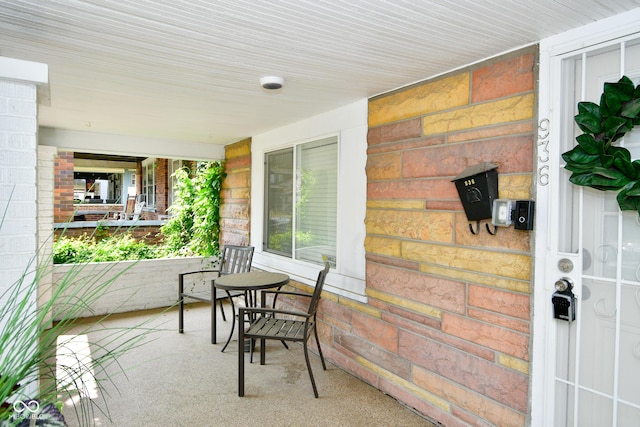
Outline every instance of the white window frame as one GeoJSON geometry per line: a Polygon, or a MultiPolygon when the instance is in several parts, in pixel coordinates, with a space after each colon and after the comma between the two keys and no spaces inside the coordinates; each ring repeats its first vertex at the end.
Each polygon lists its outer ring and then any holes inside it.
{"type": "Polygon", "coordinates": [[[156,158],[148,158],[142,161],[142,171],[141,192],[145,197],[145,208],[149,208],[151,209],[155,208],[156,194],[156,158]],[[148,171],[150,167],[152,172],[151,174],[152,178],[152,183],[148,183],[148,171]]]}
{"type": "Polygon", "coordinates": [[[308,119],[252,137],[251,198],[251,245],[255,247],[253,262],[255,267],[271,271],[281,271],[287,273],[294,280],[311,285],[315,282],[319,269],[318,265],[266,252],[263,250],[264,224],[265,153],[332,136],[338,136],[338,195],[336,267],[331,269],[325,285],[325,290],[362,302],[366,302],[365,285],[365,257],[364,242],[366,235],[365,223],[366,207],[366,185],[367,135],[368,129],[367,116],[368,102],[366,98],[354,103],[308,119]]]}
{"type": "MultiPolygon", "coordinates": [[[[325,244],[320,246],[311,246],[298,245],[297,235],[304,227],[299,226],[301,219],[298,207],[301,188],[302,170],[310,166],[303,164],[304,158],[302,152],[308,149],[312,150],[330,146],[331,150],[336,149],[336,159],[331,158],[330,167],[334,167],[337,160],[337,150],[339,146],[337,135],[329,137],[297,144],[284,150],[277,150],[266,153],[265,158],[265,166],[268,166],[270,154],[278,154],[286,151],[291,154],[291,184],[290,191],[291,213],[290,224],[292,233],[290,242],[291,253],[280,252],[281,256],[302,260],[306,258],[308,262],[323,266],[323,261],[329,261],[332,267],[336,267],[335,251],[337,247],[336,234],[326,234],[327,239],[318,238],[323,232],[317,233],[313,239],[317,245],[319,240],[325,240],[325,244]]],[[[278,250],[274,248],[269,248],[269,230],[267,225],[269,220],[267,210],[268,200],[272,197],[280,203],[282,199],[280,193],[270,194],[270,183],[266,182],[269,177],[265,177],[265,205],[264,209],[265,233],[263,241],[263,247],[266,252],[278,254],[278,250]]],[[[333,228],[337,228],[337,218],[329,223],[326,216],[321,216],[309,214],[322,222],[321,229],[327,227],[327,231],[334,231],[333,228]]],[[[326,187],[327,191],[335,189],[335,193],[329,193],[332,197],[324,199],[321,205],[335,207],[337,203],[337,186],[326,187]]],[[[329,181],[337,180],[337,166],[334,174],[330,174],[329,181]]],[[[319,174],[324,173],[318,170],[319,174]]]]}
{"type": "Polygon", "coordinates": [[[173,159],[168,159],[168,169],[169,167],[168,176],[169,183],[168,188],[168,193],[167,208],[171,207],[175,199],[176,185],[176,179],[174,173],[183,166],[183,160],[173,159]]]}

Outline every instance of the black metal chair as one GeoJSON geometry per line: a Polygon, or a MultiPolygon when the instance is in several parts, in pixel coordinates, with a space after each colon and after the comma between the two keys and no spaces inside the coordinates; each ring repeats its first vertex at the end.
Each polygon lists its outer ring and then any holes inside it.
{"type": "Polygon", "coordinates": [[[239,308],[239,317],[241,324],[238,329],[239,385],[238,396],[244,396],[244,347],[245,339],[250,339],[252,349],[254,340],[260,340],[260,364],[265,365],[265,340],[277,340],[286,345],[286,341],[298,342],[302,343],[307,367],[315,397],[318,398],[318,393],[309,359],[307,342],[312,333],[314,334],[323,369],[326,370],[326,365],[323,357],[316,327],[317,322],[316,315],[322,290],[330,265],[326,263],[325,268],[319,273],[313,294],[308,294],[286,291],[262,291],[260,308],[243,307],[239,308]],[[307,312],[275,309],[276,298],[281,295],[286,295],[311,298],[307,312]],[[265,308],[267,298],[269,294],[273,295],[273,308],[265,308]],[[249,323],[248,328],[245,322],[249,323]]]}
{"type": "Polygon", "coordinates": [[[223,249],[219,269],[203,270],[188,272],[179,274],[178,288],[179,314],[179,333],[184,333],[184,300],[188,298],[199,301],[211,303],[212,310],[211,317],[211,342],[215,344],[215,338],[216,332],[214,328],[214,305],[218,300],[222,313],[222,317],[226,322],[226,318],[222,304],[223,300],[235,297],[244,296],[244,292],[241,291],[228,293],[226,291],[214,289],[213,282],[218,276],[246,272],[250,271],[254,249],[252,246],[244,246],[226,245],[223,249]],[[197,284],[202,284],[209,280],[210,284],[210,289],[202,289],[201,285],[199,290],[185,290],[186,280],[191,279],[192,289],[195,289],[197,284]]]}

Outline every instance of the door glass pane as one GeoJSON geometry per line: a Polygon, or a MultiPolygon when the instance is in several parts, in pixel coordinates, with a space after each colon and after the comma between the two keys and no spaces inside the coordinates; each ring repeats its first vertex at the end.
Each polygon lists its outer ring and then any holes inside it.
{"type": "Polygon", "coordinates": [[[618,418],[618,422],[616,427],[626,427],[626,420],[640,420],[640,407],[628,405],[624,403],[619,404],[618,418]]]}
{"type": "MultiPolygon", "coordinates": [[[[569,182],[570,172],[563,168],[564,162],[560,158],[561,164],[559,172],[559,206],[557,210],[558,218],[558,252],[578,254],[579,248],[579,215],[580,189],[569,182]]],[[[582,66],[582,56],[578,56],[564,60],[562,66],[562,84],[561,109],[563,119],[572,117],[577,113],[576,105],[581,95],[580,85],[582,66]]],[[[572,120],[564,120],[559,131],[559,138],[560,152],[563,153],[573,148],[578,130],[572,120]]]]}
{"type": "Polygon", "coordinates": [[[627,281],[640,282],[640,219],[637,212],[626,212],[623,216],[622,250],[622,279],[627,281]]]}
{"type": "MultiPolygon", "coordinates": [[[[638,373],[640,373],[640,284],[636,283],[622,286],[621,305],[621,321],[620,341],[619,394],[621,399],[640,408],[640,382],[638,379],[638,373]]],[[[640,417],[636,417],[635,420],[640,420],[640,417]]]]}
{"type": "Polygon", "coordinates": [[[611,425],[612,402],[610,398],[598,395],[586,390],[580,390],[579,397],[580,401],[579,406],[579,413],[577,426],[582,427],[601,427],[611,425]]]}
{"type": "Polygon", "coordinates": [[[586,188],[584,192],[584,223],[589,232],[583,234],[583,262],[584,273],[591,276],[602,277],[614,279],[617,271],[618,247],[617,241],[618,235],[618,210],[614,194],[586,188]],[[607,200],[613,198],[613,205],[607,200]]]}
{"type": "Polygon", "coordinates": [[[554,416],[554,426],[573,426],[574,402],[574,392],[575,390],[573,386],[558,382],[555,388],[554,402],[557,408],[562,410],[556,410],[554,416]]]}
{"type": "Polygon", "coordinates": [[[580,364],[580,384],[587,387],[609,395],[613,394],[613,389],[615,353],[616,301],[616,287],[614,282],[608,281],[590,280],[584,279],[583,284],[583,294],[580,306],[581,311],[580,364]]]}
{"type": "Polygon", "coordinates": [[[556,365],[556,377],[565,381],[573,383],[575,380],[576,344],[576,335],[575,337],[576,328],[572,327],[572,323],[563,321],[557,324],[557,354],[563,356],[558,358],[556,365]]]}

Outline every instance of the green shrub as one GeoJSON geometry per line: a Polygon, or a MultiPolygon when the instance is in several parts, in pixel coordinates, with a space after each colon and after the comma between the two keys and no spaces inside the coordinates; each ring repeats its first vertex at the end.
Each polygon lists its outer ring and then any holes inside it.
{"type": "Polygon", "coordinates": [[[74,238],[64,237],[64,236],[55,241],[53,247],[53,258],[54,264],[83,263],[90,261],[92,257],[91,249],[94,242],[88,237],[88,236],[84,235],[82,237],[74,238]]]}
{"type": "Polygon", "coordinates": [[[150,245],[142,241],[137,241],[129,232],[121,234],[98,240],[94,237],[89,237],[85,235],[77,238],[72,238],[63,236],[54,243],[53,254],[54,264],[82,263],[91,262],[112,262],[117,261],[151,259],[162,257],[165,255],[165,250],[161,247],[150,245]]]}

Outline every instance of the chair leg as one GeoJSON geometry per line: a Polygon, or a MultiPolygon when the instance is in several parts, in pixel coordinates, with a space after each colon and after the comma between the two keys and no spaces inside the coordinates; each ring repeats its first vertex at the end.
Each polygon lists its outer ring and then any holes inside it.
{"type": "Polygon", "coordinates": [[[314,333],[317,346],[319,355],[322,363],[323,368],[325,371],[327,370],[320,343],[318,337],[317,330],[314,325],[314,333]]]}
{"type": "Polygon", "coordinates": [[[178,330],[179,328],[179,333],[183,333],[184,331],[184,300],[182,296],[180,296],[179,303],[179,311],[178,315],[179,319],[178,318],[179,325],[178,330]]]}
{"type": "Polygon", "coordinates": [[[244,396],[244,335],[244,325],[240,325],[238,335],[238,394],[240,398],[244,396]]]}
{"type": "Polygon", "coordinates": [[[266,361],[266,341],[265,339],[261,339],[260,342],[260,363],[261,365],[265,365],[266,361]]]}
{"type": "Polygon", "coordinates": [[[314,395],[317,399],[319,397],[311,367],[309,358],[308,351],[307,341],[304,341],[303,344],[305,359],[308,371],[312,385],[314,393],[314,395]]]}
{"type": "Polygon", "coordinates": [[[183,321],[184,299],[183,293],[184,291],[184,279],[182,275],[179,275],[178,291],[179,309],[179,326],[178,324],[179,333],[183,333],[184,329],[183,321]]]}

